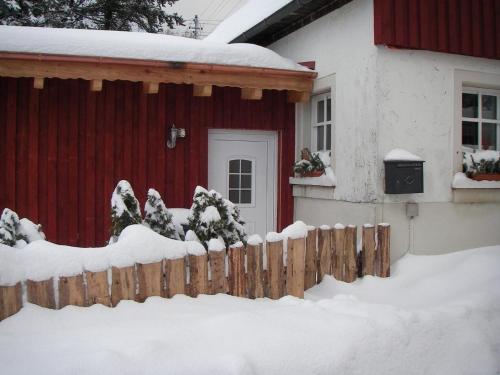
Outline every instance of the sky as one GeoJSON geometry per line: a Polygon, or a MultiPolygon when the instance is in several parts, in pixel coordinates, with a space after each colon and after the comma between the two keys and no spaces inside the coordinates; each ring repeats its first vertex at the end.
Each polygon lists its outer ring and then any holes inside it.
{"type": "Polygon", "coordinates": [[[198,15],[202,29],[200,33],[202,37],[208,35],[215,27],[221,21],[245,4],[248,0],[178,0],[172,7],[168,6],[166,11],[169,13],[176,12],[182,16],[186,21],[186,26],[177,27],[173,32],[174,34],[178,35],[187,36],[186,33],[192,33],[194,24],[193,20],[195,15],[198,15]]]}

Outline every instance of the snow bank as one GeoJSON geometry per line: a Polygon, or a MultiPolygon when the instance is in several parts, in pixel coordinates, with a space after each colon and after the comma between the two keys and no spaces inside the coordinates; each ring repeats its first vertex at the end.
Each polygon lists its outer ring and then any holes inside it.
{"type": "Polygon", "coordinates": [[[188,252],[200,254],[199,246],[205,252],[202,245],[198,243],[177,241],[162,236],[142,225],[132,225],[124,229],[116,243],[102,248],[81,248],[54,244],[50,242],[41,240],[33,242],[21,249],[16,249],[5,246],[0,246],[0,285],[12,285],[19,281],[30,279],[36,281],[40,281],[59,276],[73,276],[86,271],[97,272],[105,270],[112,266],[121,267],[131,266],[137,263],[147,264],[159,261],[163,259],[173,259],[184,257],[188,252]]]}
{"type": "Polygon", "coordinates": [[[231,65],[305,71],[309,69],[282,57],[269,49],[250,44],[225,44],[162,34],[153,34],[149,33],[95,30],[58,29],[52,28],[9,26],[0,26],[0,51],[27,53],[54,54],[61,55],[118,58],[175,62],[198,63],[231,65]]]}
{"type": "Polygon", "coordinates": [[[250,0],[238,10],[219,24],[204,40],[228,43],[277,11],[292,1],[290,0],[250,0]]]}
{"type": "Polygon", "coordinates": [[[393,149],[384,157],[384,161],[423,161],[423,159],[418,156],[411,153],[410,152],[403,149],[393,149]]]}
{"type": "Polygon", "coordinates": [[[288,296],[278,300],[236,298],[222,294],[192,298],[180,295],[170,299],[152,297],[142,304],[131,301],[121,301],[115,309],[97,305],[87,308],[69,306],[59,310],[48,310],[29,304],[18,313],[0,323],[0,371],[4,374],[31,374],[41,372],[54,375],[71,373],[86,374],[212,374],[359,374],[410,375],[431,374],[462,375],[499,373],[500,362],[500,246],[436,256],[406,256],[392,266],[393,275],[386,279],[366,277],[351,284],[336,281],[330,276],[307,293],[305,301],[288,296]]]}

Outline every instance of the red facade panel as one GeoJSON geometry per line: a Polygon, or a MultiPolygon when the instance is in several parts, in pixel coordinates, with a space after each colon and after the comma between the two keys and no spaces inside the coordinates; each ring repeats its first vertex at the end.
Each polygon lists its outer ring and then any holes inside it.
{"type": "Polygon", "coordinates": [[[500,59],[500,0],[374,0],[374,42],[378,45],[385,45],[398,48],[427,50],[441,52],[459,54],[485,58],[500,59]]]}
{"type": "Polygon", "coordinates": [[[190,207],[195,185],[206,185],[208,178],[208,128],[271,130],[278,132],[279,163],[278,230],[287,225],[293,220],[293,200],[291,187],[288,183],[294,158],[294,105],[287,102],[285,92],[265,91],[262,101],[241,101],[239,89],[215,87],[211,98],[192,97],[192,87],[188,85],[161,84],[158,95],[143,95],[141,84],[123,81],[104,82],[102,92],[91,92],[87,81],[47,79],[43,90],[35,90],[31,79],[0,78],[0,157],[3,162],[0,177],[0,208],[7,207],[14,209],[21,216],[42,224],[49,240],[63,244],[85,246],[103,245],[109,237],[111,193],[119,179],[126,179],[130,181],[140,202],[144,203],[148,187],[156,188],[164,198],[168,207],[190,207]],[[167,131],[174,122],[177,127],[186,128],[187,138],[179,140],[175,149],[166,149],[167,131]]]}

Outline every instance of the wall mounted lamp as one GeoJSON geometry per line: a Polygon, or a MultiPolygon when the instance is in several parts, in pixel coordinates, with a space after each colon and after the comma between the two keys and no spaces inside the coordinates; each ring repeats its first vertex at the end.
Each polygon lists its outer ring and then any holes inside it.
{"type": "Polygon", "coordinates": [[[169,138],[167,141],[167,147],[171,149],[175,148],[177,138],[185,138],[186,134],[186,132],[184,128],[176,128],[174,123],[169,132],[169,138]]]}

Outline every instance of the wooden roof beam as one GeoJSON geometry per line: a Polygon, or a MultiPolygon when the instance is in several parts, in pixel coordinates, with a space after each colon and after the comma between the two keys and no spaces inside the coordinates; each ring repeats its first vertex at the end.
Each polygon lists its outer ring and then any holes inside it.
{"type": "Polygon", "coordinates": [[[297,91],[289,90],[287,93],[287,98],[288,102],[295,103],[301,103],[308,102],[310,99],[310,92],[297,91]]]}
{"type": "Polygon", "coordinates": [[[44,78],[42,77],[34,77],[34,81],[33,86],[35,89],[43,89],[44,87],[44,78]]]}
{"type": "Polygon", "coordinates": [[[193,95],[197,97],[210,97],[212,94],[212,85],[194,85],[193,88],[193,95]]]}
{"type": "Polygon", "coordinates": [[[95,79],[90,81],[90,90],[96,92],[102,91],[102,80],[97,80],[95,79]]]}
{"type": "Polygon", "coordinates": [[[159,90],[159,83],[157,82],[143,82],[143,92],[146,94],[157,94],[159,90]]]}
{"type": "Polygon", "coordinates": [[[241,98],[245,100],[259,100],[261,99],[263,94],[262,89],[256,88],[242,88],[241,91],[241,98]]]}

